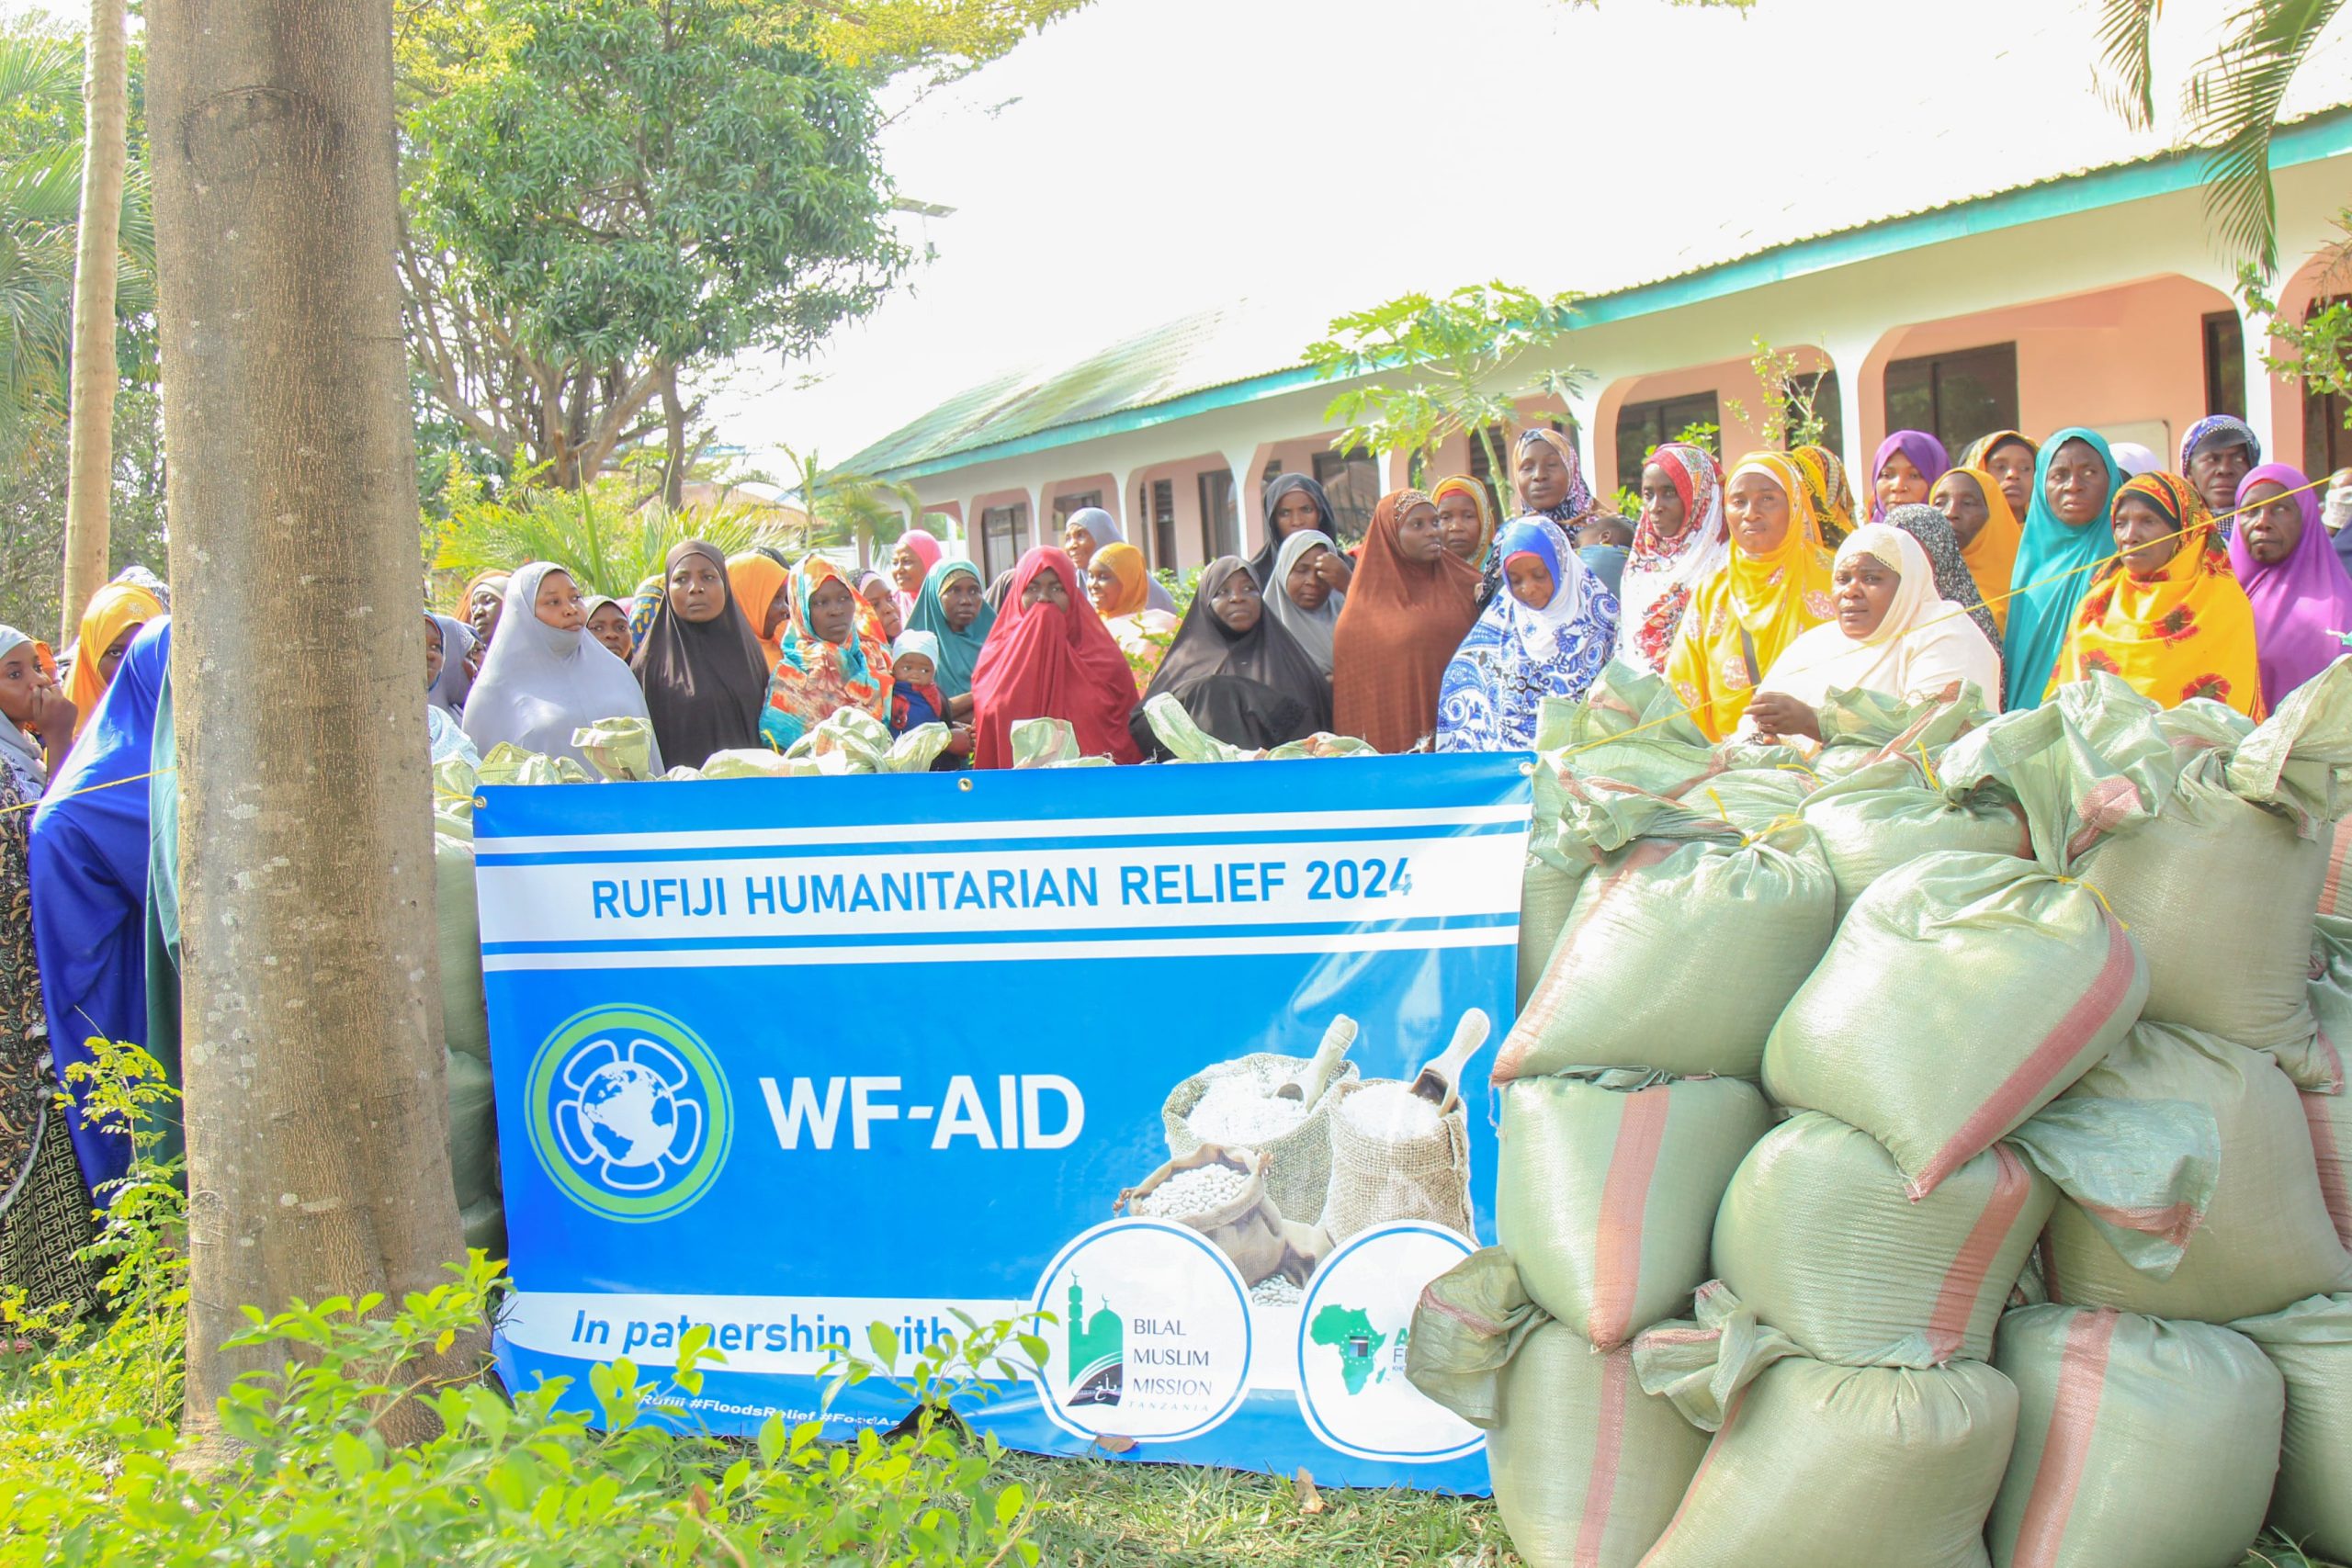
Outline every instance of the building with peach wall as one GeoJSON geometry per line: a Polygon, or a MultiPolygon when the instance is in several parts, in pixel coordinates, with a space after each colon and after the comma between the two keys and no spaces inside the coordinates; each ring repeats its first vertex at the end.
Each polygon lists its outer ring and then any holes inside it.
{"type": "MultiPolygon", "coordinates": [[[[2011,423],[2036,435],[2079,423],[2174,457],[2186,428],[2210,412],[2239,413],[2265,435],[2266,454],[2323,471],[2352,463],[2342,408],[2325,409],[2264,365],[2264,327],[2235,299],[2235,267],[2209,236],[2196,156],[2174,153],[2090,171],[1773,247],[1583,299],[1551,357],[1579,374],[1566,402],[1522,404],[1521,422],[1547,420],[1572,432],[1600,497],[1636,474],[1647,446],[1693,423],[1719,424],[1721,450],[1734,456],[1758,446],[1766,400],[1749,361],[1760,338],[1824,378],[1822,403],[1859,491],[1869,457],[1889,428],[1930,424],[1952,445],[2011,423]]],[[[1061,517],[1082,504],[1105,506],[1157,567],[1182,570],[1261,543],[1262,487],[1286,469],[1319,473],[1358,526],[1381,489],[1408,482],[1406,453],[1341,454],[1326,411],[1340,386],[1299,364],[1299,352],[1325,325],[1243,305],[1188,317],[1064,368],[977,387],[865,449],[844,466],[910,483],[934,530],[955,536],[993,575],[1027,547],[1057,539],[1061,517]]],[[[2338,215],[2352,204],[2352,108],[2337,108],[2281,129],[2274,151],[2286,312],[2352,291],[2352,269],[2330,270],[2338,215]]],[[[1430,475],[1479,470],[1483,462],[1459,436],[1439,452],[1430,475]]]]}

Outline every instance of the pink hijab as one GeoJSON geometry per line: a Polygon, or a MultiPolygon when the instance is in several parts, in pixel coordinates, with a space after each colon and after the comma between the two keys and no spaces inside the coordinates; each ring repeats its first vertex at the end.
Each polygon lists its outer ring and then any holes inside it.
{"type": "Polygon", "coordinates": [[[2230,533],[2229,554],[2233,568],[2253,607],[2260,682],[2267,709],[2275,713],[2288,695],[2346,650],[2339,633],[2352,632],[2352,576],[2335,552],[2306,475],[2288,464],[2267,464],[2250,470],[2237,486],[2236,505],[2243,510],[2252,487],[2267,481],[2292,492],[2303,524],[2297,547],[2282,561],[2267,567],[2256,562],[2245,542],[2245,516],[2237,516],[2230,533]]]}
{"type": "MultiPolygon", "coordinates": [[[[926,577],[938,564],[944,553],[943,544],[937,537],[921,527],[910,527],[901,534],[899,540],[922,562],[926,577]]],[[[919,583],[917,592],[895,592],[903,616],[910,616],[920,591],[919,583]]]]}

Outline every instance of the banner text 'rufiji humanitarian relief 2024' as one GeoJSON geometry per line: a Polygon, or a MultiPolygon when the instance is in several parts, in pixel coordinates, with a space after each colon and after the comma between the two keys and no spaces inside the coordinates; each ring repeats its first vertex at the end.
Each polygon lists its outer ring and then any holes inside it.
{"type": "MultiPolygon", "coordinates": [[[[568,1374],[583,1406],[589,1367],[621,1357],[661,1375],[697,1325],[723,1358],[695,1392],[669,1390],[667,1416],[722,1434],[819,1416],[825,1366],[886,1323],[909,1352],[976,1322],[1047,1314],[1045,1363],[997,1389],[976,1419],[1012,1447],[1311,1472],[1324,1482],[1484,1491],[1483,1435],[1412,1388],[1403,1368],[1419,1290],[1491,1236],[1493,1137],[1485,1091],[1493,1042],[1510,1020],[1530,793],[1521,756],[1413,757],[481,792],[475,820],[481,934],[516,1296],[499,1335],[503,1372],[520,1385],[568,1374]]],[[[825,1415],[832,1432],[899,1420],[906,1397],[877,1378],[844,1390],[825,1415]]]]}

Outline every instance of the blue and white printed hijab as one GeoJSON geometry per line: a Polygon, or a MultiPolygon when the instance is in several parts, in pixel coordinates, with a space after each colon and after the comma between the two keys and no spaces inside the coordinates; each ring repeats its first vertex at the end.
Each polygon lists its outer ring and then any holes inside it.
{"type": "Polygon", "coordinates": [[[1511,557],[1529,554],[1544,564],[1555,587],[1550,602],[1541,609],[1530,607],[1505,588],[1491,599],[1446,669],[1441,689],[1436,749],[1441,751],[1500,751],[1531,748],[1544,698],[1580,699],[1612,656],[1620,612],[1618,601],[1580,560],[1559,525],[1544,516],[1528,515],[1510,523],[1497,540],[1495,558],[1506,572],[1511,557]]]}

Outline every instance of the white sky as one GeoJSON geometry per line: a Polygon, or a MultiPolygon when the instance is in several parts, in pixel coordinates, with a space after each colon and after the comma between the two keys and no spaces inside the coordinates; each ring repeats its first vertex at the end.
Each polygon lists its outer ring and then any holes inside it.
{"type": "MultiPolygon", "coordinates": [[[[1246,297],[1311,324],[1417,286],[1434,290],[1495,276],[1538,288],[1599,291],[1794,237],[2155,150],[2169,138],[2129,133],[2098,96],[2093,0],[1762,0],[1746,15],[1631,0],[1102,0],[905,116],[887,132],[884,158],[905,197],[956,209],[952,218],[903,220],[909,240],[938,250],[868,321],[844,328],[811,364],[744,363],[715,401],[722,440],[762,457],[780,441],[839,461],[958,391],[1010,368],[1058,365],[1201,307],[1246,297]]],[[[2179,73],[2196,59],[2223,0],[2174,0],[2165,7],[2159,70],[2179,73]]],[[[2322,103],[2352,78],[2342,37],[2332,36],[2295,97],[2322,103]]]]}

